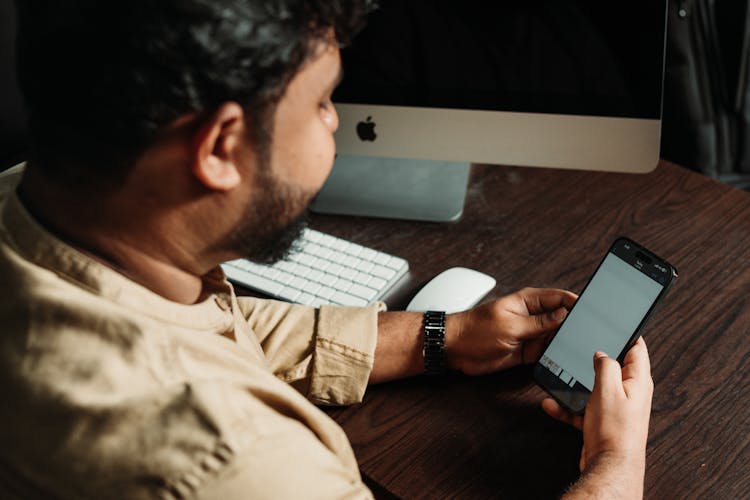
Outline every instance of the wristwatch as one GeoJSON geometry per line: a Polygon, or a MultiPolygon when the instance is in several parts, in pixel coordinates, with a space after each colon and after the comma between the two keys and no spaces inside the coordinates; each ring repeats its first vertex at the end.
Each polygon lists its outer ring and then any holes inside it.
{"type": "Polygon", "coordinates": [[[423,353],[426,373],[432,375],[436,375],[445,373],[447,366],[444,349],[445,339],[445,311],[428,311],[424,313],[423,323],[424,335],[423,353]]]}

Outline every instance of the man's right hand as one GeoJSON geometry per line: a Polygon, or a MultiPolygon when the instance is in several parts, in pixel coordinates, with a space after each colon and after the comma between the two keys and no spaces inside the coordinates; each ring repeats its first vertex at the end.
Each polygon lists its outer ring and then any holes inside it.
{"type": "Polygon", "coordinates": [[[645,454],[653,389],[648,352],[644,340],[640,337],[626,355],[622,368],[616,360],[597,352],[594,358],[595,384],[583,417],[570,414],[549,398],[542,402],[543,409],[552,417],[575,426],[583,431],[583,446],[580,463],[582,474],[580,480],[567,493],[572,497],[642,498],[645,469],[645,454]]]}

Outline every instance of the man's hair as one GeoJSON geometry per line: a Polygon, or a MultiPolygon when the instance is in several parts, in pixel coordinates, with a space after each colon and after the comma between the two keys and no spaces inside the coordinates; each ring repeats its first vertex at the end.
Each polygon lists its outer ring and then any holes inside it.
{"type": "Polygon", "coordinates": [[[142,153],[153,143],[162,127],[190,112],[210,113],[225,101],[239,102],[246,111],[255,142],[260,149],[270,142],[273,111],[293,76],[311,56],[321,40],[325,42],[333,31],[339,43],[347,43],[361,26],[365,16],[373,7],[374,0],[131,0],[121,2],[94,0],[17,0],[19,28],[18,45],[19,82],[29,111],[32,146],[31,160],[50,175],[68,182],[119,182],[142,153]]]}

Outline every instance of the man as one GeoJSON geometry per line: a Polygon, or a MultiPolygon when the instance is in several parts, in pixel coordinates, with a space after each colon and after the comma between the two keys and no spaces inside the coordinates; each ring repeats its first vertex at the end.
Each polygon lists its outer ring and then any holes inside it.
{"type": "MultiPolygon", "coordinates": [[[[338,46],[356,30],[369,6],[367,1],[237,0],[134,0],[114,6],[110,2],[25,0],[19,3],[19,77],[30,110],[33,151],[26,169],[3,176],[0,191],[0,274],[7,290],[0,311],[4,329],[0,347],[0,380],[7,403],[0,412],[2,496],[82,498],[365,498],[371,496],[360,479],[355,458],[342,430],[313,404],[350,404],[361,400],[367,384],[423,373],[422,315],[371,308],[308,307],[235,296],[217,264],[242,256],[265,262],[278,258],[298,234],[300,217],[332,167],[337,117],[329,98],[340,74],[338,46]]],[[[582,477],[570,495],[639,496],[642,486],[651,391],[647,352],[641,340],[631,351],[621,372],[618,363],[603,356],[596,361],[597,384],[584,419],[569,416],[549,399],[542,404],[547,412],[583,429],[582,477]]],[[[562,290],[527,289],[445,319],[445,358],[449,368],[477,375],[534,361],[576,297],[562,290]]]]}

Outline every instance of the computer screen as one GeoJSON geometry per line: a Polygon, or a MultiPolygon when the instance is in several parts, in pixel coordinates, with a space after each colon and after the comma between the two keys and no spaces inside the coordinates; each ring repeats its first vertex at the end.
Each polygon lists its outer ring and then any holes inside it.
{"type": "Polygon", "coordinates": [[[481,163],[642,173],[652,171],[658,163],[667,1],[637,0],[621,5],[592,0],[393,0],[381,0],[379,9],[370,15],[367,26],[342,53],[344,80],[333,96],[341,119],[336,138],[342,165],[334,168],[333,180],[359,156],[370,171],[375,167],[374,157],[424,161],[481,163]]]}

